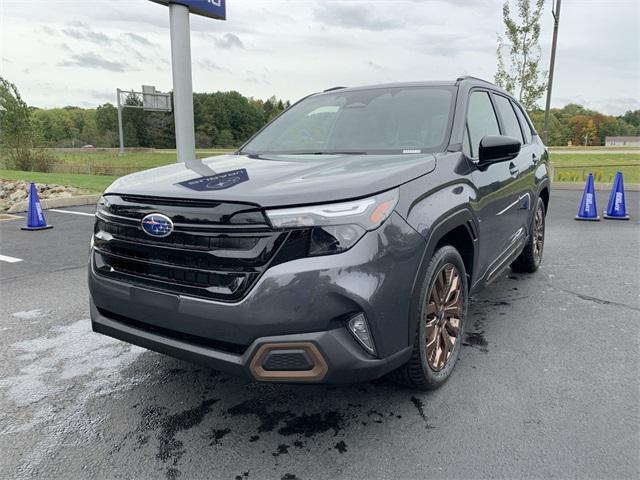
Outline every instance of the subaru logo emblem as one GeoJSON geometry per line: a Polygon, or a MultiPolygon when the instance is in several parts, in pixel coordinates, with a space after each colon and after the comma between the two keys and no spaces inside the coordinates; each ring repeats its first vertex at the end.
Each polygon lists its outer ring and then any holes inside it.
{"type": "Polygon", "coordinates": [[[153,237],[165,237],[171,234],[174,228],[172,220],[168,217],[162,214],[153,213],[144,217],[141,222],[141,226],[144,232],[153,237]]]}

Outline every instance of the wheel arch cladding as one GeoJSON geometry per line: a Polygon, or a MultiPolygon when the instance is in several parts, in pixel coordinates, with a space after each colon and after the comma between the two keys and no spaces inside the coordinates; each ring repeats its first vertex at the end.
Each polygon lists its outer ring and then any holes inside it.
{"type": "Polygon", "coordinates": [[[414,280],[411,301],[409,324],[409,344],[413,343],[419,315],[421,291],[425,275],[430,261],[436,251],[443,246],[449,245],[457,249],[463,261],[467,276],[467,285],[469,289],[473,282],[473,275],[477,258],[477,227],[472,212],[467,208],[462,208],[445,216],[435,223],[429,231],[425,248],[418,271],[414,280]]]}
{"type": "Polygon", "coordinates": [[[545,209],[545,213],[548,212],[549,203],[550,197],[550,193],[547,185],[545,185],[541,190],[539,194],[539,197],[543,200],[545,209]]]}

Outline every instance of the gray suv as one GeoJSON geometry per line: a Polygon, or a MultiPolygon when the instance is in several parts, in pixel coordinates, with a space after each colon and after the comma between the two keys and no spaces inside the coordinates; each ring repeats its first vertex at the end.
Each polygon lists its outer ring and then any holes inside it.
{"type": "Polygon", "coordinates": [[[139,172],[117,180],[104,193],[98,204],[90,260],[89,278],[92,330],[156,351],[262,381],[339,383],[374,379],[388,373],[414,388],[436,388],[449,377],[458,358],[466,322],[469,296],[497,278],[505,268],[528,272],[537,270],[542,256],[549,194],[548,153],[522,107],[508,93],[485,81],[466,76],[450,82],[423,82],[331,89],[303,98],[262,129],[233,154],[139,172]]]}

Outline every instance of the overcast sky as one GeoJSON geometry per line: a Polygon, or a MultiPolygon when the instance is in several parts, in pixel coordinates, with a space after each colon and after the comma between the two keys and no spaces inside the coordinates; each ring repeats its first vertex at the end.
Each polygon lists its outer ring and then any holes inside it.
{"type": "MultiPolygon", "coordinates": [[[[495,50],[497,33],[502,33],[501,0],[347,1],[310,0],[306,1],[227,0],[227,22],[191,16],[194,91],[236,90],[245,95],[263,98],[273,95],[293,101],[309,93],[337,85],[350,86],[396,81],[450,79],[466,73],[492,80],[496,67],[495,50]]],[[[71,105],[90,107],[115,100],[115,88],[139,90],[142,84],[155,84],[161,91],[171,90],[171,76],[168,8],[145,0],[0,0],[0,74],[17,85],[28,104],[43,107],[71,105]]],[[[612,115],[640,107],[640,0],[564,0],[562,10],[553,97],[554,107],[574,101],[612,115]]],[[[547,71],[552,31],[551,2],[547,0],[542,31],[543,68],[547,71]]]]}

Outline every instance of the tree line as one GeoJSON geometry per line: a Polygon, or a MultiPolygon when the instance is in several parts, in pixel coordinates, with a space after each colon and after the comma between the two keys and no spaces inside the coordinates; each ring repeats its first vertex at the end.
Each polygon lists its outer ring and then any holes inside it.
{"type": "MultiPolygon", "coordinates": [[[[605,145],[605,138],[609,136],[640,136],[640,110],[630,110],[619,116],[606,115],[577,104],[569,104],[562,108],[550,109],[549,122],[549,138],[547,142],[547,146],[596,146],[605,145]]],[[[538,133],[542,136],[544,120],[544,110],[534,109],[528,112],[538,133]]]]}
{"type": "MultiPolygon", "coordinates": [[[[208,93],[194,93],[194,115],[196,148],[222,147],[227,148],[238,146],[269,121],[289,106],[289,102],[272,97],[266,100],[246,97],[235,91],[208,93]]],[[[78,147],[89,144],[98,147],[118,147],[117,108],[109,102],[93,109],[85,109],[72,106],[48,109],[31,108],[31,118],[41,146],[50,147],[78,147]]],[[[134,147],[175,148],[175,135],[173,114],[169,112],[156,112],[135,108],[123,108],[123,130],[125,147],[134,147]]],[[[142,103],[136,95],[131,94],[126,98],[125,105],[138,106],[142,103]]]]}
{"type": "MultiPolygon", "coordinates": [[[[197,148],[231,148],[239,146],[265,124],[289,106],[289,102],[272,97],[266,101],[244,96],[237,92],[194,93],[195,140],[197,148]]],[[[41,147],[78,147],[89,144],[99,147],[118,147],[117,110],[114,105],[107,103],[94,109],[84,109],[76,107],[45,109],[31,108],[31,117],[41,147]]],[[[549,146],[581,145],[593,146],[604,145],[606,136],[640,136],[640,110],[629,111],[619,116],[606,115],[577,104],[569,104],[562,108],[550,109],[549,146]]],[[[123,126],[126,147],[176,148],[173,113],[150,112],[139,109],[123,108],[123,126]]],[[[543,131],[544,111],[534,106],[528,112],[539,134],[543,131]]],[[[127,99],[127,103],[137,104],[140,100],[133,95],[127,99]]]]}
{"type": "MultiPolygon", "coordinates": [[[[79,147],[90,144],[99,147],[116,147],[118,143],[117,108],[109,102],[92,110],[69,106],[61,108],[43,109],[27,106],[15,86],[0,76],[0,163],[14,169],[45,171],[54,160],[45,148],[54,147],[79,147]]],[[[230,148],[238,146],[290,105],[288,101],[280,100],[274,97],[264,100],[246,97],[235,91],[194,94],[195,139],[197,148],[223,147],[230,148]]],[[[629,111],[619,116],[606,115],[576,104],[571,104],[550,111],[548,146],[576,145],[604,145],[606,136],[640,136],[640,110],[629,111]]],[[[172,113],[152,112],[131,108],[124,108],[123,115],[125,146],[133,147],[175,148],[174,122],[172,113]]],[[[538,132],[543,132],[544,111],[534,105],[528,112],[538,132]]],[[[140,99],[132,94],[125,100],[128,105],[139,105],[140,99]]]]}

